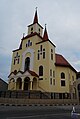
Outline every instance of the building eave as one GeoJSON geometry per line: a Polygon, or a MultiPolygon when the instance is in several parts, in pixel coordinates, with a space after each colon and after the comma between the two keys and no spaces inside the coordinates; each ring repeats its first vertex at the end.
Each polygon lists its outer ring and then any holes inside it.
{"type": "Polygon", "coordinates": [[[23,38],[22,40],[24,40],[28,38],[32,37],[36,35],[40,37],[42,39],[43,39],[38,33],[34,32],[34,33],[28,35],[23,38]]]}
{"type": "Polygon", "coordinates": [[[23,49],[15,49],[17,50],[13,50],[12,52],[15,52],[21,50],[23,49]]]}
{"type": "Polygon", "coordinates": [[[4,81],[4,80],[0,78],[0,80],[6,84],[8,84],[8,83],[4,81]]]}
{"type": "Polygon", "coordinates": [[[56,47],[49,39],[47,40],[43,40],[35,44],[45,43],[43,42],[49,42],[55,47],[56,47]]]}
{"type": "Polygon", "coordinates": [[[43,27],[38,23],[33,23],[29,25],[28,26],[28,27],[33,26],[31,25],[38,24],[43,30],[43,27]]]}
{"type": "Polygon", "coordinates": [[[35,72],[30,70],[26,71],[22,72],[24,71],[18,71],[17,73],[16,69],[15,71],[10,73],[8,77],[9,78],[13,73],[14,75],[15,76],[19,73],[23,75],[24,75],[25,72],[29,72],[31,76],[39,77],[39,75],[35,72]]]}
{"type": "Polygon", "coordinates": [[[71,65],[67,65],[55,63],[55,66],[62,67],[67,67],[74,71],[76,74],[77,72],[71,65]]]}
{"type": "Polygon", "coordinates": [[[69,67],[71,69],[75,72],[77,73],[77,72],[66,59],[60,54],[55,54],[56,61],[55,64],[57,66],[65,67],[69,67]]]}

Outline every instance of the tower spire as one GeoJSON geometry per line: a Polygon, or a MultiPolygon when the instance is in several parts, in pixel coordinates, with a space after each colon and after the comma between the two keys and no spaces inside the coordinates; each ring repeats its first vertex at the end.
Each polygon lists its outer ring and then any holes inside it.
{"type": "Polygon", "coordinates": [[[43,40],[48,40],[48,35],[46,27],[46,23],[45,25],[45,28],[43,38],[43,40]]]}
{"type": "Polygon", "coordinates": [[[34,19],[33,24],[36,23],[38,23],[38,19],[37,10],[37,6],[36,9],[34,19]]]}

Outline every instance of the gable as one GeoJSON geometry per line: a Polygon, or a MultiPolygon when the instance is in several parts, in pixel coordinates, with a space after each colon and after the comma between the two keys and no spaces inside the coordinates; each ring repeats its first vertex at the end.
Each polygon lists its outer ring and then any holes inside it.
{"type": "Polygon", "coordinates": [[[70,65],[66,59],[61,55],[59,54],[54,55],[57,57],[55,57],[56,59],[56,65],[61,65],[66,66],[70,66],[70,65]]]}
{"type": "Polygon", "coordinates": [[[57,66],[68,67],[72,69],[76,74],[77,72],[71,65],[63,56],[59,54],[55,54],[55,65],[57,66]]]}

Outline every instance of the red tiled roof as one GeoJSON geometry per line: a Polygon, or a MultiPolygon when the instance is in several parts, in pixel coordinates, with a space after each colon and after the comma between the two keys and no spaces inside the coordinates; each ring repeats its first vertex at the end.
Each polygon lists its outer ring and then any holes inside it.
{"type": "Polygon", "coordinates": [[[58,54],[55,55],[56,60],[55,65],[58,66],[70,67],[73,71],[77,72],[70,64],[62,55],[58,54]]]}
{"type": "Polygon", "coordinates": [[[43,40],[48,40],[48,36],[46,27],[45,25],[44,35],[43,36],[43,40]]]}
{"type": "MultiPolygon", "coordinates": [[[[21,71],[16,72],[18,71],[16,70],[15,69],[13,73],[12,71],[8,77],[9,78],[12,73],[15,75],[20,72],[22,74],[24,74],[26,71],[25,72],[21,71]]],[[[29,70],[26,72],[29,72],[32,76],[39,77],[38,74],[37,74],[33,71],[29,70]]]]}
{"type": "Polygon", "coordinates": [[[70,65],[66,59],[61,55],[60,54],[56,54],[56,65],[61,65],[70,66],[70,65]]]}
{"type": "Polygon", "coordinates": [[[36,9],[34,18],[33,23],[28,26],[29,27],[37,23],[43,30],[43,28],[38,22],[38,20],[37,9],[36,9]]]}
{"type": "Polygon", "coordinates": [[[38,21],[37,10],[36,10],[33,23],[38,23],[38,21]]]}
{"type": "Polygon", "coordinates": [[[28,72],[33,76],[39,77],[38,74],[37,74],[33,71],[29,70],[28,72]]]}

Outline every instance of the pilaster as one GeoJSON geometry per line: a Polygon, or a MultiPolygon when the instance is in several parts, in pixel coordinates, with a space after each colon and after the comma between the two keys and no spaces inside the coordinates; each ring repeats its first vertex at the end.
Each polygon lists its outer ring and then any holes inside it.
{"type": "Polygon", "coordinates": [[[33,90],[33,78],[34,77],[30,76],[30,90],[33,90]]]}
{"type": "Polygon", "coordinates": [[[15,80],[15,88],[13,89],[17,90],[17,83],[16,85],[17,81],[16,80],[18,79],[14,78],[15,80]]]}
{"type": "Polygon", "coordinates": [[[22,76],[22,90],[24,90],[24,78],[22,76]]]}

